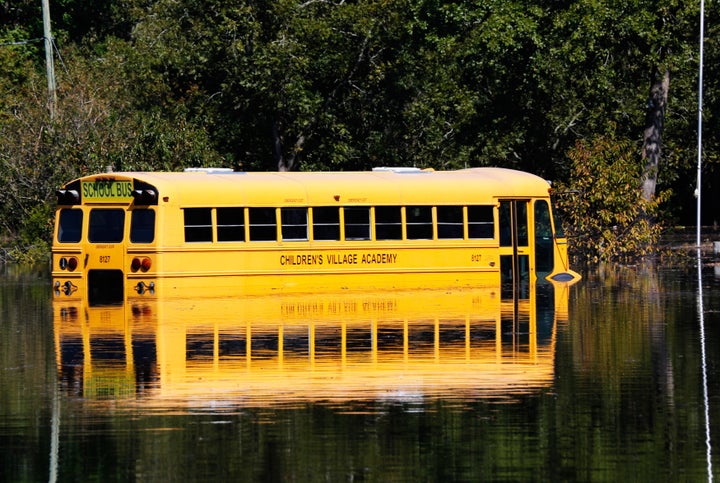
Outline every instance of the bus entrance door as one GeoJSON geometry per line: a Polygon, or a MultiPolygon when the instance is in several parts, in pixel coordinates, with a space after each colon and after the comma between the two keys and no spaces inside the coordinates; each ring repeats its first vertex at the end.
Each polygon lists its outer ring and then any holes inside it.
{"type": "Polygon", "coordinates": [[[500,262],[502,293],[502,297],[523,298],[528,298],[530,275],[530,254],[528,220],[528,210],[529,200],[525,199],[500,200],[499,213],[500,245],[500,262]]]}

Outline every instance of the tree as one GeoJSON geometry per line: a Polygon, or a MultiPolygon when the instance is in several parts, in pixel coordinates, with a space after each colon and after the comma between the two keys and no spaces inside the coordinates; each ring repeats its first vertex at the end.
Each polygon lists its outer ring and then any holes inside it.
{"type": "MultiPolygon", "coordinates": [[[[533,76],[540,90],[531,97],[545,100],[546,124],[540,129],[560,152],[567,152],[579,138],[587,140],[598,134],[610,134],[629,139],[648,139],[645,151],[653,157],[639,156],[638,163],[648,166],[640,178],[648,181],[648,193],[674,186],[674,207],[680,206],[682,199],[691,194],[695,187],[683,182],[694,165],[697,83],[697,40],[698,4],[675,0],[620,2],[609,0],[578,0],[561,4],[547,1],[548,20],[542,35],[546,43],[532,63],[533,76]],[[656,100],[648,102],[648,86],[655,94],[656,100]],[[604,131],[609,124],[613,126],[612,133],[604,131]],[[659,159],[661,145],[663,160],[659,159]]],[[[569,165],[554,152],[551,157],[557,163],[559,179],[567,178],[569,165]]],[[[716,17],[720,12],[716,7],[711,15],[716,17]]],[[[716,145],[714,140],[707,145],[716,145]]]]}
{"type": "MultiPolygon", "coordinates": [[[[109,62],[107,57],[98,62],[87,61],[82,51],[72,51],[68,49],[64,58],[64,69],[60,72],[57,114],[52,120],[46,108],[46,86],[44,71],[30,71],[24,89],[20,89],[0,118],[0,137],[3,141],[3,149],[0,153],[0,178],[7,180],[0,196],[0,224],[7,235],[21,236],[27,229],[37,233],[35,212],[43,206],[47,222],[54,203],[54,191],[64,183],[85,174],[113,169],[137,170],[146,169],[177,170],[191,164],[214,164],[217,157],[209,146],[203,130],[195,127],[185,119],[182,109],[177,105],[173,111],[137,110],[123,83],[124,76],[117,71],[126,62],[118,56],[109,62]]],[[[45,224],[44,240],[49,240],[49,224],[45,224]]]]}
{"type": "Polygon", "coordinates": [[[558,201],[558,208],[572,242],[574,256],[586,262],[613,261],[631,261],[656,252],[657,242],[662,231],[662,225],[651,221],[670,193],[662,192],[651,200],[644,199],[641,187],[642,165],[637,162],[638,144],[629,140],[618,139],[611,135],[595,137],[592,141],[580,141],[569,153],[571,164],[571,174],[567,183],[558,183],[555,191],[560,194],[558,201]]]}
{"type": "Polygon", "coordinates": [[[664,123],[670,79],[670,72],[666,69],[661,78],[654,82],[651,88],[648,103],[648,109],[643,137],[642,157],[645,162],[642,175],[642,182],[643,198],[649,202],[655,194],[661,155],[662,132],[664,123]]]}
{"type": "MultiPolygon", "coordinates": [[[[12,183],[12,176],[29,176],[38,187],[48,179],[54,182],[91,169],[179,169],[185,166],[221,165],[250,170],[303,169],[363,169],[388,164],[443,168],[495,165],[524,169],[555,180],[568,180],[574,168],[565,155],[579,142],[605,136],[641,142],[647,121],[654,129],[644,152],[659,154],[637,178],[658,184],[647,192],[675,187],[678,208],[696,187],[684,181],[695,164],[697,5],[677,0],[621,2],[617,0],[520,1],[366,0],[355,2],[320,0],[229,0],[102,1],[89,7],[87,0],[62,0],[53,14],[63,60],[58,66],[60,123],[49,123],[34,106],[42,90],[42,58],[35,43],[0,48],[0,132],[8,137],[2,174],[12,183]],[[647,89],[667,72],[673,84],[658,84],[662,108],[648,117],[647,89]],[[84,12],[102,9],[95,25],[84,12]],[[31,167],[31,160],[51,166],[31,167]]],[[[0,13],[7,26],[0,29],[0,38],[10,41],[41,36],[39,6],[24,0],[12,4],[0,3],[0,13]]],[[[719,108],[718,43],[719,8],[709,11],[706,105],[705,117],[710,125],[719,108]]],[[[710,129],[706,138],[706,174],[717,170],[718,135],[710,129]]],[[[720,184],[715,178],[705,176],[708,185],[720,184]]],[[[638,149],[637,165],[645,164],[638,149]]]]}

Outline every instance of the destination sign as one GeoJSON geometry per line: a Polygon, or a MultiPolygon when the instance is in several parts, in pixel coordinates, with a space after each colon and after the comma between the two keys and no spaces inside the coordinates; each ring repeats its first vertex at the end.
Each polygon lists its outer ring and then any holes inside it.
{"type": "Polygon", "coordinates": [[[132,199],[133,181],[119,181],[99,180],[97,181],[86,181],[82,182],[82,197],[85,202],[127,202],[132,199]]]}

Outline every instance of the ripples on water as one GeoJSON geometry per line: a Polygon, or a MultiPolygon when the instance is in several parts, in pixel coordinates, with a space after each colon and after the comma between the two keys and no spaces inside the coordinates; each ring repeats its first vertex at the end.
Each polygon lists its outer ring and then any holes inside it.
{"type": "Polygon", "coordinates": [[[433,291],[139,302],[117,307],[89,307],[82,301],[52,302],[48,281],[34,275],[3,279],[1,287],[0,481],[104,479],[119,480],[316,480],[423,481],[619,480],[635,474],[639,480],[707,480],[719,421],[718,280],[712,271],[705,272],[704,299],[708,403],[704,403],[696,279],[693,271],[644,268],[611,268],[586,275],[583,281],[569,288],[540,287],[517,300],[501,299],[499,291],[433,291]]]}

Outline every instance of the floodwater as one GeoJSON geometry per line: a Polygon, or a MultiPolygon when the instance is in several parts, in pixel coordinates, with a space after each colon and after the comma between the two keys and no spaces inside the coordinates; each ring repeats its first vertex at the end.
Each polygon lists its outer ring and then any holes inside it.
{"type": "Polygon", "coordinates": [[[710,481],[720,470],[720,277],[711,266],[699,272],[693,266],[683,269],[648,267],[609,267],[585,274],[582,281],[569,287],[540,286],[509,299],[496,290],[392,292],[129,302],[119,307],[88,307],[84,301],[55,301],[45,272],[7,269],[0,279],[0,481],[710,481]]]}

